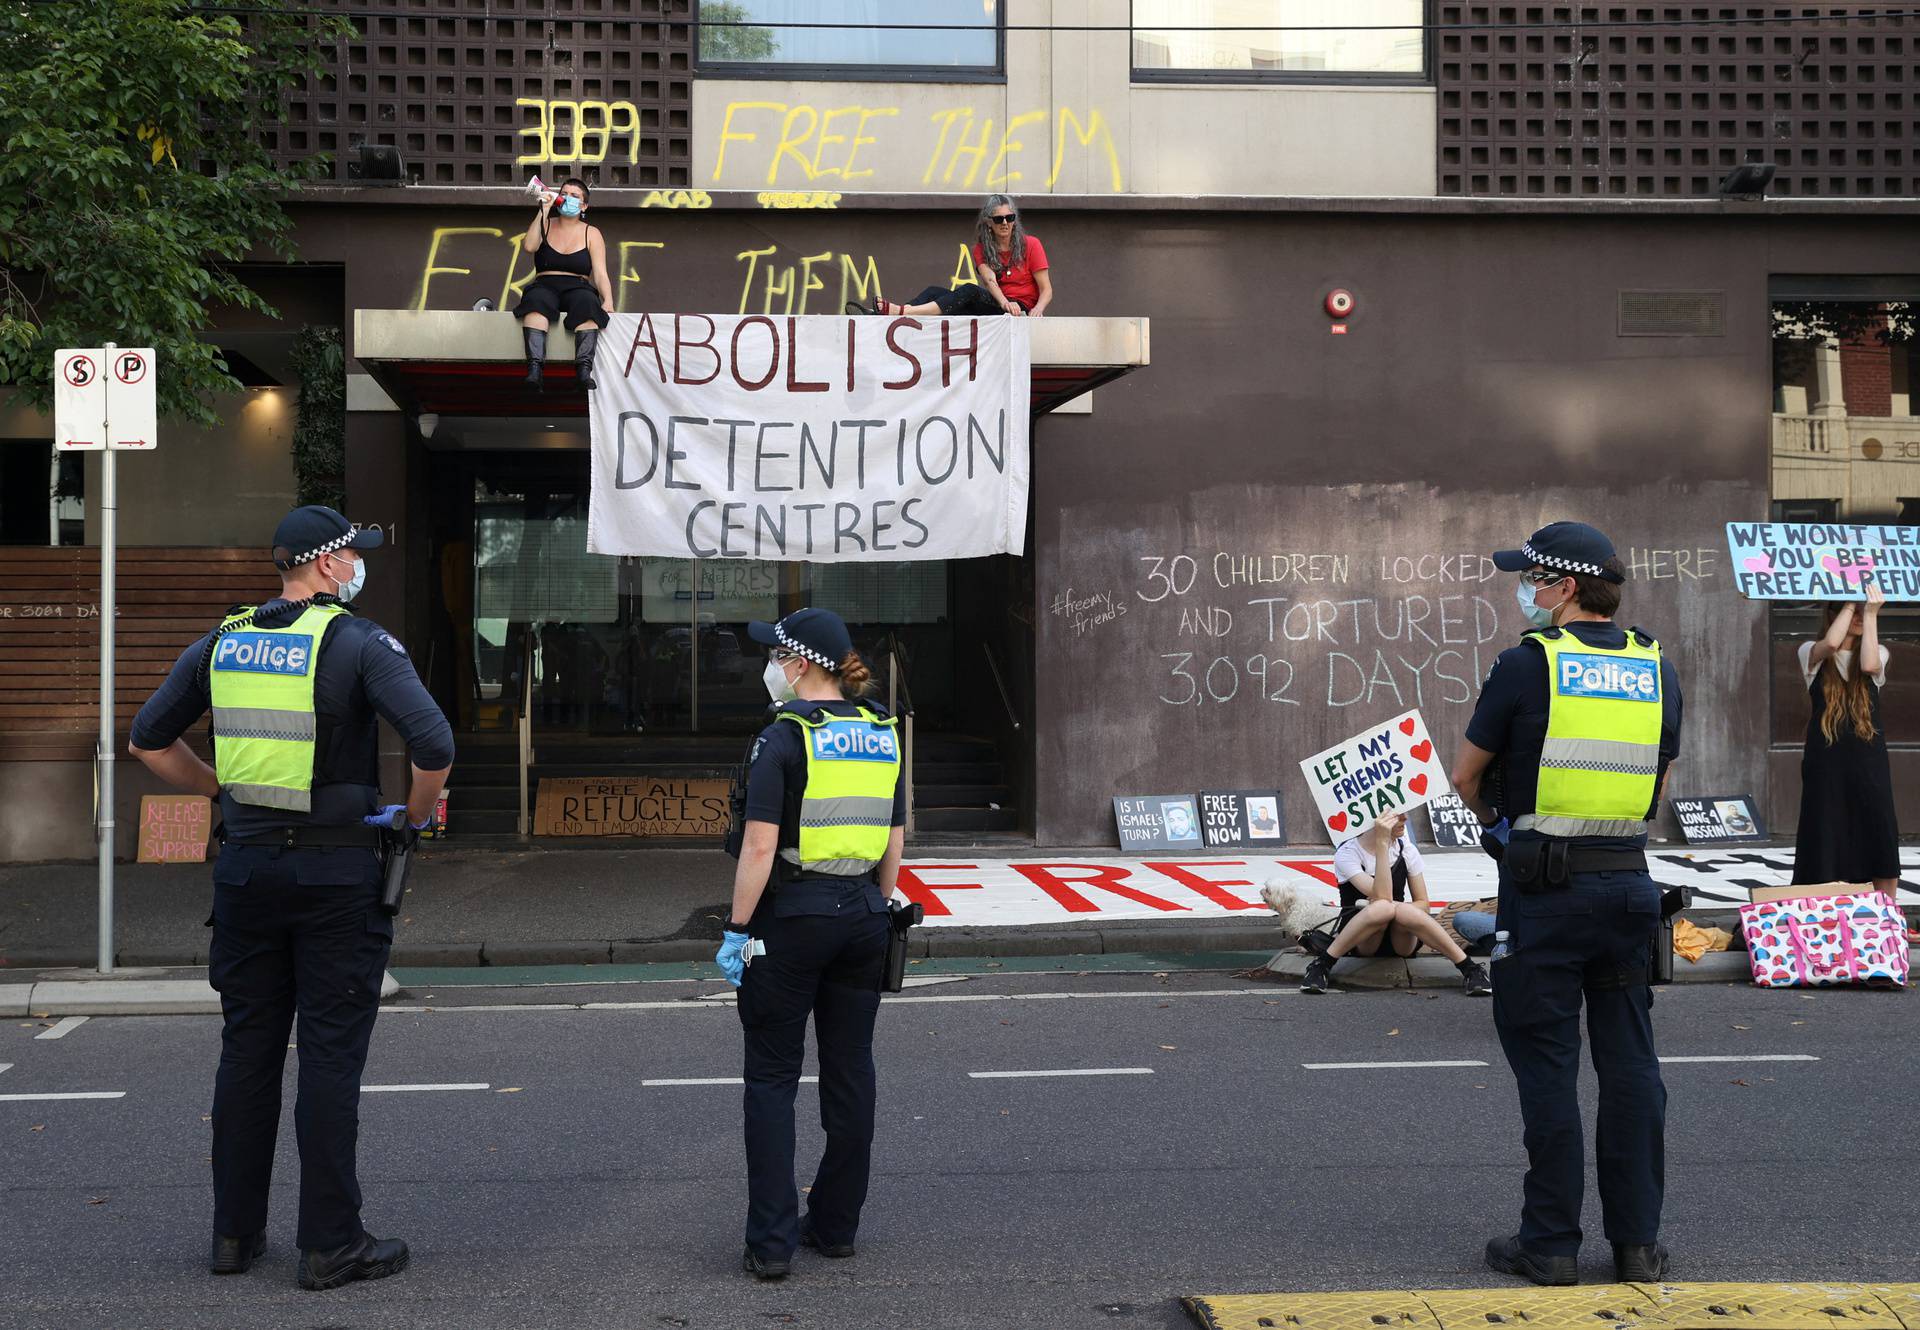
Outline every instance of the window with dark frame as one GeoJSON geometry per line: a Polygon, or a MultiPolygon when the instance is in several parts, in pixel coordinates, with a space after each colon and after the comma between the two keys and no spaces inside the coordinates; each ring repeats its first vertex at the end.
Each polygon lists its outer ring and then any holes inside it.
{"type": "Polygon", "coordinates": [[[1003,8],[998,0],[738,0],[699,0],[697,63],[700,72],[709,76],[957,81],[994,81],[1004,77],[1003,8]]]}
{"type": "Polygon", "coordinates": [[[1428,0],[1132,0],[1132,72],[1134,81],[1309,82],[1370,82],[1423,83],[1428,79],[1426,31],[1428,0]]]}

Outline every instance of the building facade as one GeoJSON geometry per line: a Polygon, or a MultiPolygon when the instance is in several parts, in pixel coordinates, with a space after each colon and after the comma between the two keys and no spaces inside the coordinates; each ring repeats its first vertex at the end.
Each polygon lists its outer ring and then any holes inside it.
{"type": "MultiPolygon", "coordinates": [[[[1728,575],[1726,521],[1913,518],[1920,437],[1912,384],[1920,24],[1862,7],[1498,6],[1402,0],[955,0],[831,6],[776,0],[565,0],[474,14],[426,0],[360,13],[327,81],[287,108],[282,151],[336,153],[336,178],[293,199],[301,262],[253,270],[279,319],[219,317],[212,336],[252,368],[217,431],[169,431],[155,455],[122,459],[123,709],[131,712],[156,670],[266,570],[249,559],[297,489],[286,441],[300,388],[291,350],[301,327],[338,327],[347,344],[344,486],[350,515],[393,534],[362,599],[401,636],[463,737],[452,803],[454,834],[521,830],[520,777],[704,774],[732,761],[764,695],[740,625],[814,600],[839,606],[916,724],[916,839],[989,837],[1053,847],[1112,844],[1115,794],[1279,787],[1294,841],[1317,840],[1296,763],[1368,723],[1419,705],[1444,749],[1460,733],[1492,657],[1522,631],[1508,582],[1483,557],[1552,518],[1579,517],[1609,529],[1633,573],[1623,614],[1670,645],[1688,698],[1688,735],[1672,794],[1755,794],[1775,827],[1792,825],[1807,700],[1791,655],[1818,610],[1743,600],[1728,575]],[[976,209],[987,192],[1010,193],[1050,256],[1057,300],[1036,340],[1032,515],[1025,557],[878,566],[604,558],[586,553],[586,399],[558,380],[541,396],[520,387],[509,309],[531,272],[520,250],[531,174],[588,179],[620,310],[835,314],[848,302],[970,280],[976,209]],[[1777,168],[1767,199],[1721,197],[1726,171],[1751,161],[1777,168]]],[[[86,855],[94,672],[87,646],[94,468],[49,456],[49,425],[14,406],[0,414],[8,493],[0,554],[18,596],[0,655],[0,855],[21,859],[86,855]]],[[[1897,668],[1884,702],[1904,811],[1920,733],[1897,668]]]]}

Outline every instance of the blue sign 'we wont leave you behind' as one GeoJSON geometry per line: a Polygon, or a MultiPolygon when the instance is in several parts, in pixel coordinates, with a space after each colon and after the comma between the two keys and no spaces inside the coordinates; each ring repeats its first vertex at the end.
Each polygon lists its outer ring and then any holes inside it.
{"type": "Polygon", "coordinates": [[[1733,575],[1740,593],[1752,599],[1807,600],[1863,600],[1868,583],[1877,585],[1888,600],[1920,600],[1920,527],[1845,523],[1727,523],[1727,530],[1733,575]]]}

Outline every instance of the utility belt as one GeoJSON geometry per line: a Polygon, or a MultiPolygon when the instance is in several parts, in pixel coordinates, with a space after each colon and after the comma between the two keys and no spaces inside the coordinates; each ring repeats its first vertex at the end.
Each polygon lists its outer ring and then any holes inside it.
{"type": "Polygon", "coordinates": [[[228,836],[223,829],[219,837],[224,845],[275,847],[285,849],[361,848],[378,852],[383,846],[381,830],[370,826],[334,826],[293,827],[245,836],[228,836]]]}
{"type": "Polygon", "coordinates": [[[1582,847],[1565,840],[1545,839],[1513,839],[1508,843],[1500,862],[1509,879],[1520,893],[1529,895],[1567,889],[1574,874],[1603,872],[1648,872],[1644,849],[1622,847],[1582,847]]]}

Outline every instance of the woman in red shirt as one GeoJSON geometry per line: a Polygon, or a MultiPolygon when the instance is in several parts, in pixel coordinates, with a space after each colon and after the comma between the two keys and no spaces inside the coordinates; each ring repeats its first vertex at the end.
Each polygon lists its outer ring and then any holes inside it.
{"type": "Polygon", "coordinates": [[[848,312],[887,315],[967,315],[1005,313],[1021,316],[1042,316],[1053,298],[1048,261],[1042,242],[1024,231],[1014,200],[1003,194],[990,195],[980,212],[972,255],[980,281],[952,288],[928,286],[908,304],[877,299],[871,307],[849,302],[848,312]]]}

